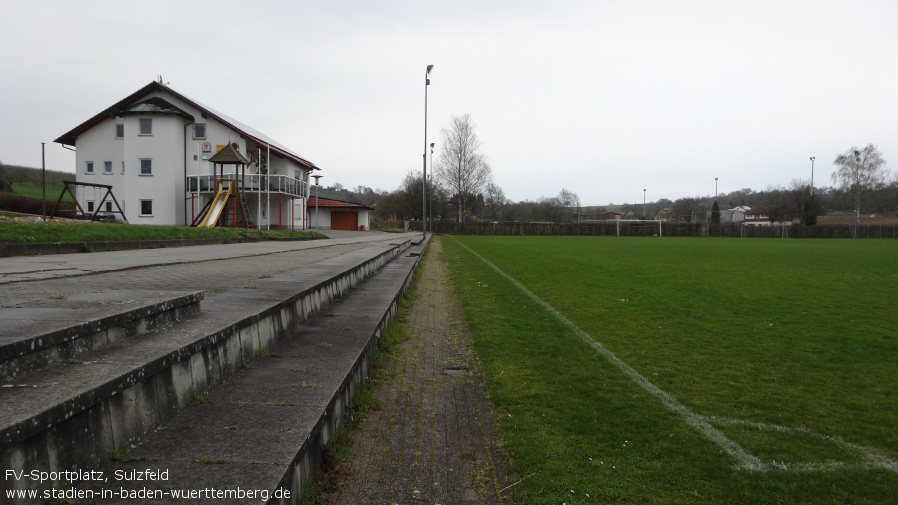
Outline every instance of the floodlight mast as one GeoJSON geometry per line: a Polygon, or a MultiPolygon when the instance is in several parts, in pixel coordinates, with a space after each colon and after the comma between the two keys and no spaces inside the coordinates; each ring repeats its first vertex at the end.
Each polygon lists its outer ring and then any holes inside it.
{"type": "Polygon", "coordinates": [[[814,194],[814,166],[815,156],[812,156],[809,158],[811,162],[811,180],[810,195],[813,196],[814,194]]]}
{"type": "MultiPolygon", "coordinates": [[[[432,224],[433,216],[432,202],[433,198],[433,188],[432,184],[428,183],[428,191],[427,195],[429,200],[428,207],[429,207],[430,227],[431,233],[433,233],[433,222],[432,224]]],[[[430,179],[432,180],[434,176],[433,173],[433,156],[435,143],[431,142],[430,145],[430,179]]]]}
{"type": "Polygon", "coordinates": [[[422,189],[422,239],[426,239],[426,233],[427,229],[426,225],[427,209],[427,145],[427,93],[430,82],[429,75],[434,65],[431,64],[426,67],[425,84],[424,138],[423,170],[422,189]]]}

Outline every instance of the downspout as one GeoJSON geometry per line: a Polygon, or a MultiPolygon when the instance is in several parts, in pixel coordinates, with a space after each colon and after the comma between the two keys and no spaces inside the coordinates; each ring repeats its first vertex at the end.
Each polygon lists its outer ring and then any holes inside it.
{"type": "MultiPolygon", "coordinates": [[[[188,192],[187,173],[188,166],[187,151],[187,128],[195,122],[195,119],[191,119],[190,122],[184,125],[183,146],[183,160],[184,162],[183,177],[182,181],[184,185],[184,225],[188,227],[190,222],[187,217],[187,196],[188,192]]],[[[199,186],[199,177],[196,182],[199,186]]]]}

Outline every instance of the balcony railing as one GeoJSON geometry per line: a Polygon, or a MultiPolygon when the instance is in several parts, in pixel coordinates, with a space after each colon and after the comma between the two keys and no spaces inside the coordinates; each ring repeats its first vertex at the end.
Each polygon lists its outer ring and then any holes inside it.
{"type": "MultiPolygon", "coordinates": [[[[305,196],[307,183],[288,176],[272,175],[246,174],[243,179],[241,187],[242,191],[261,192],[270,192],[283,193],[296,196],[305,196]]],[[[187,177],[187,192],[194,193],[211,193],[216,191],[216,179],[220,178],[224,180],[223,187],[227,189],[232,180],[237,179],[239,184],[240,179],[236,173],[227,173],[222,176],[206,175],[195,175],[187,177]]]]}

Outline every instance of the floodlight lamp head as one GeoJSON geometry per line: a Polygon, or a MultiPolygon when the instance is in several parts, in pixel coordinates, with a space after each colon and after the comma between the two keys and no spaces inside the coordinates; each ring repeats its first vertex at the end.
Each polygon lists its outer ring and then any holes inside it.
{"type": "Polygon", "coordinates": [[[435,143],[430,143],[431,150],[432,149],[433,149],[435,145],[435,143]]]}
{"type": "Polygon", "coordinates": [[[813,161],[811,162],[815,161],[815,157],[813,156],[812,155],[809,159],[811,160],[809,161],[813,161]]]}
{"type": "Polygon", "coordinates": [[[433,66],[432,64],[427,66],[426,70],[427,76],[430,73],[434,65],[433,66]]]}

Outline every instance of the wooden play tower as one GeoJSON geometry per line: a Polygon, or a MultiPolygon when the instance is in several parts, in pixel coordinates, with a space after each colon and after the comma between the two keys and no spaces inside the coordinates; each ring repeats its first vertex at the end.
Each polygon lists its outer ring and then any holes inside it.
{"type": "Polygon", "coordinates": [[[231,144],[227,144],[209,159],[213,164],[213,170],[215,185],[215,195],[204,207],[191,225],[197,227],[215,227],[226,212],[230,212],[232,227],[253,228],[245,193],[245,168],[251,162],[245,157],[231,144]],[[233,177],[225,177],[225,165],[234,165],[233,177]]]}

